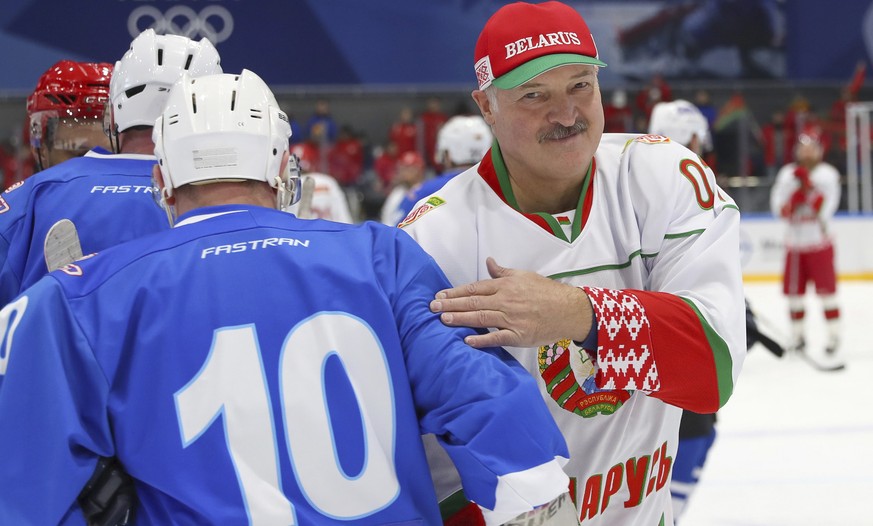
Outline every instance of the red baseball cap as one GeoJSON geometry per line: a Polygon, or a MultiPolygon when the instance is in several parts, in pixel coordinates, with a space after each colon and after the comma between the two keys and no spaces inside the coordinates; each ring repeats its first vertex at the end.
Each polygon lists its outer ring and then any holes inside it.
{"type": "Polygon", "coordinates": [[[600,61],[595,43],[586,22],[574,8],[554,0],[539,4],[532,4],[520,2],[507,5],[498,10],[486,23],[478,39],[475,50],[475,70],[480,90],[492,84],[502,89],[514,88],[551,69],[570,64],[586,64],[606,67],[605,63],[600,61]]]}

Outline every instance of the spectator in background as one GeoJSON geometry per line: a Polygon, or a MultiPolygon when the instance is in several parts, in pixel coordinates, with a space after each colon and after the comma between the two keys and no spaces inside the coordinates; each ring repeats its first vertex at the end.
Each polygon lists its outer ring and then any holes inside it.
{"type": "Polygon", "coordinates": [[[823,150],[818,129],[806,129],[798,136],[794,153],[796,161],[783,166],[778,173],[771,192],[770,205],[773,214],[787,221],[788,225],[785,243],[786,248],[783,278],[783,292],[787,297],[791,322],[792,341],[788,349],[797,352],[807,352],[804,332],[806,287],[808,282],[813,282],[823,310],[828,334],[825,351],[832,358],[838,350],[840,313],[836,293],[836,278],[834,248],[829,226],[840,200],[840,175],[833,166],[823,162],[823,150]]]}
{"type": "Polygon", "coordinates": [[[777,170],[789,162],[790,162],[792,153],[792,145],[790,141],[791,134],[787,133],[785,127],[785,117],[783,112],[778,111],[773,113],[769,121],[761,127],[761,136],[763,155],[763,160],[766,172],[767,178],[775,178],[777,170]]]}
{"type": "Polygon", "coordinates": [[[27,120],[25,120],[22,130],[23,133],[19,136],[14,135],[0,147],[0,172],[2,172],[2,187],[1,191],[9,188],[14,184],[21,182],[33,174],[35,167],[35,161],[33,156],[30,151],[27,120]]]}
{"type": "Polygon", "coordinates": [[[356,185],[363,171],[363,164],[364,160],[362,143],[350,126],[345,125],[340,128],[337,140],[331,149],[328,157],[329,173],[335,178],[338,183],[344,187],[356,185]]]}
{"type": "Polygon", "coordinates": [[[605,120],[604,129],[604,133],[628,133],[633,131],[634,127],[633,116],[633,112],[627,103],[627,94],[625,90],[621,89],[617,89],[611,95],[610,102],[604,105],[604,116],[605,120]]]}
{"type": "Polygon", "coordinates": [[[655,74],[647,85],[641,90],[637,94],[635,101],[638,118],[637,129],[644,130],[648,128],[648,122],[654,105],[659,102],[672,100],[672,90],[661,74],[655,74]]]}
{"type": "Polygon", "coordinates": [[[847,146],[846,137],[846,108],[848,104],[857,101],[859,92],[864,82],[867,69],[866,64],[862,61],[857,64],[852,77],[846,86],[841,89],[839,98],[831,104],[829,118],[826,124],[828,134],[832,140],[830,151],[825,154],[829,163],[834,165],[840,173],[845,173],[846,169],[847,146]]]}
{"type": "Polygon", "coordinates": [[[384,198],[390,190],[394,180],[399,156],[399,151],[396,143],[389,140],[383,148],[374,153],[373,169],[376,173],[377,177],[376,183],[384,198]]]}
{"type": "Polygon", "coordinates": [[[408,107],[403,107],[399,114],[398,120],[393,123],[389,131],[389,141],[396,144],[398,154],[403,154],[410,151],[418,152],[418,130],[414,120],[414,115],[412,109],[408,107]]]}
{"type": "Polygon", "coordinates": [[[395,226],[405,217],[399,206],[406,195],[410,190],[424,181],[425,177],[425,163],[421,156],[413,151],[408,151],[400,155],[396,165],[395,177],[391,188],[383,204],[381,214],[381,222],[386,225],[395,226]]]}
{"type": "Polygon", "coordinates": [[[448,115],[442,111],[440,98],[436,97],[429,97],[426,102],[426,108],[419,116],[421,132],[421,137],[423,142],[422,149],[425,161],[428,166],[436,170],[443,170],[435,162],[435,148],[438,132],[443,125],[448,119],[448,115]]]}
{"type": "Polygon", "coordinates": [[[318,161],[315,167],[318,171],[325,171],[328,169],[327,164],[327,157],[331,147],[335,141],[338,133],[336,122],[331,114],[329,102],[323,98],[316,101],[314,113],[309,119],[306,124],[305,131],[305,140],[310,142],[318,148],[318,161]]]}
{"type": "Polygon", "coordinates": [[[718,109],[712,102],[710,92],[704,89],[698,89],[695,93],[693,102],[702,115],[706,118],[709,131],[710,135],[718,114],[718,109]]]}
{"type": "Polygon", "coordinates": [[[95,147],[110,148],[109,140],[103,130],[103,114],[108,98],[112,65],[108,63],[91,63],[63,60],[56,63],[41,76],[33,92],[27,99],[26,109],[28,118],[31,150],[36,164],[36,171],[40,171],[72,158],[82,156],[95,147]]]}

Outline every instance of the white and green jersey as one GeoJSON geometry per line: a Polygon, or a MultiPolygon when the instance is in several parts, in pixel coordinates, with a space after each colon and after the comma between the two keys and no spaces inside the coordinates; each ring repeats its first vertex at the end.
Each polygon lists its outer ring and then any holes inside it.
{"type": "MultiPolygon", "coordinates": [[[[538,348],[507,348],[538,381],[540,389],[567,441],[572,459],[564,468],[573,480],[571,489],[584,524],[645,525],[672,524],[669,482],[682,408],[700,412],[715,412],[730,397],[745,355],[745,320],[739,249],[739,209],[716,185],[713,173],[697,155],[664,137],[605,133],[590,167],[576,209],[562,214],[527,214],[519,212],[497,142],[480,163],[450,181],[441,190],[422,200],[400,225],[434,257],[454,286],[489,278],[484,260],[491,255],[501,266],[532,271],[586,289],[597,315],[597,348],[586,352],[568,339],[538,348]]],[[[456,495],[461,482],[438,453],[431,450],[432,470],[440,499],[456,495]]]]}

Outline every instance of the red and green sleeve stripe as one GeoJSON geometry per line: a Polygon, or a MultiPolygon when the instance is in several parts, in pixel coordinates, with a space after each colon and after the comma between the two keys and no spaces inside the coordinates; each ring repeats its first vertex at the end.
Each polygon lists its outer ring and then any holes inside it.
{"type": "Polygon", "coordinates": [[[598,387],[605,389],[643,390],[654,397],[676,406],[701,413],[715,412],[727,401],[732,391],[732,360],[728,346],[709,324],[691,301],[670,293],[606,289],[584,286],[598,317],[597,375],[595,380],[598,387]]]}

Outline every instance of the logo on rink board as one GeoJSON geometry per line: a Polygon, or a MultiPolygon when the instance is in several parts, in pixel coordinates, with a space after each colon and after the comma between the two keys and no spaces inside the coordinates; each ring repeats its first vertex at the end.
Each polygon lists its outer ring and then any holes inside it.
{"type": "Polygon", "coordinates": [[[538,351],[538,360],[540,372],[550,396],[564,409],[587,419],[599,415],[612,415],[632,396],[630,392],[622,390],[603,391],[595,386],[596,369],[591,358],[585,350],[573,344],[571,340],[565,339],[550,345],[541,346],[538,351]],[[577,378],[585,378],[581,385],[577,382],[577,378]]]}

